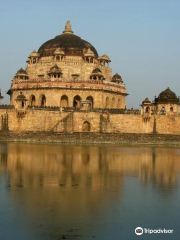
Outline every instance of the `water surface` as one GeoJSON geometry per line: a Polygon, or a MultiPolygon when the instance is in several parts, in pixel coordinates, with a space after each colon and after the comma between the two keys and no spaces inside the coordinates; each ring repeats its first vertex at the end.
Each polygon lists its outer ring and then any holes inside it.
{"type": "Polygon", "coordinates": [[[64,239],[87,240],[93,239],[102,240],[133,239],[137,238],[150,239],[178,239],[180,235],[180,177],[180,148],[140,147],[74,146],[51,144],[1,143],[0,148],[0,240],[57,240],[64,239]],[[144,234],[138,237],[133,230],[137,227],[156,229],[174,229],[174,234],[144,234]]]}

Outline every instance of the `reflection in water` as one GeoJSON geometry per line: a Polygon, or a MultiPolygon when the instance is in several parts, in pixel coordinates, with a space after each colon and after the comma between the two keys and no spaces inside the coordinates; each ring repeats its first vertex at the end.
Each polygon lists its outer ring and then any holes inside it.
{"type": "MultiPolygon", "coordinates": [[[[0,186],[0,194],[4,194],[2,191],[6,188],[7,200],[7,205],[12,204],[14,213],[13,217],[16,222],[17,212],[21,215],[22,222],[26,225],[24,228],[33,233],[33,239],[90,239],[94,238],[99,239],[111,239],[111,233],[118,232],[119,227],[123,226],[126,216],[121,207],[125,208],[130,198],[135,200],[134,190],[140,188],[147,192],[152,187],[161,196],[167,199],[178,186],[180,166],[180,156],[179,149],[165,148],[152,148],[106,147],[72,146],[37,144],[7,143],[9,144],[0,144],[0,179],[2,183],[0,186]],[[128,196],[128,189],[131,189],[131,197],[128,196]],[[133,180],[129,188],[127,186],[132,178],[133,180]],[[141,185],[136,182],[140,178],[141,185]],[[109,221],[113,223],[112,227],[109,221]]],[[[145,193],[140,194],[139,199],[143,198],[145,193]]],[[[128,206],[132,206],[133,202],[128,206]]]]}

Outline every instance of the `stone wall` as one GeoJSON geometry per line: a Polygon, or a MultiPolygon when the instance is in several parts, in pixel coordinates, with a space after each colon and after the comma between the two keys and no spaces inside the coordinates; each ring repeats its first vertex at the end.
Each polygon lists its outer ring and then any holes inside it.
{"type": "Polygon", "coordinates": [[[180,115],[177,116],[173,115],[169,115],[165,116],[163,115],[160,115],[156,116],[156,125],[157,133],[162,134],[180,134],[180,115]]]}
{"type": "Polygon", "coordinates": [[[146,115],[124,114],[114,114],[95,112],[82,111],[70,112],[65,112],[57,111],[50,109],[43,109],[45,110],[37,109],[18,110],[10,109],[0,109],[0,131],[16,131],[49,132],[84,132],[82,131],[113,133],[133,133],[142,134],[144,133],[149,134],[153,133],[160,134],[180,134],[180,115],[146,115]]]}
{"type": "Polygon", "coordinates": [[[148,119],[148,121],[144,120],[143,116],[142,115],[124,114],[114,114],[109,116],[109,122],[110,127],[107,130],[107,132],[111,132],[113,129],[115,132],[124,133],[152,133],[153,131],[153,118],[148,119]]]}

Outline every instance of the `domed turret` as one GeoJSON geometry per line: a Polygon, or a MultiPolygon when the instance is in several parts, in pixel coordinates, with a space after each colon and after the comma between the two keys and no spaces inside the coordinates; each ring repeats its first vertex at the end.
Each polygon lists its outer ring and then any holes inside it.
{"type": "Polygon", "coordinates": [[[16,100],[21,100],[19,101],[23,100],[27,100],[25,96],[21,93],[21,94],[17,96],[16,100]]]}
{"type": "Polygon", "coordinates": [[[26,72],[23,68],[20,68],[17,72],[15,76],[15,79],[19,79],[26,80],[28,79],[28,76],[26,72]]]}
{"type": "Polygon", "coordinates": [[[104,80],[104,77],[101,70],[99,68],[95,68],[92,72],[90,76],[90,79],[95,80],[104,80]]]}
{"type": "Polygon", "coordinates": [[[169,86],[167,89],[163,91],[159,94],[158,98],[155,98],[155,103],[179,103],[179,100],[175,93],[169,89],[169,86]]]}
{"type": "Polygon", "coordinates": [[[57,78],[61,77],[62,73],[61,69],[59,68],[57,64],[56,64],[51,68],[50,69],[48,75],[51,77],[57,78]]]}
{"type": "Polygon", "coordinates": [[[99,61],[101,65],[108,66],[109,66],[109,64],[111,61],[109,57],[105,54],[103,54],[103,55],[99,57],[99,61]]]}
{"type": "Polygon", "coordinates": [[[150,98],[145,98],[145,100],[141,103],[147,103],[145,104],[150,103],[151,103],[149,99],[150,98]]]}
{"type": "Polygon", "coordinates": [[[35,51],[31,52],[32,53],[28,56],[31,58],[32,57],[39,57],[39,56],[38,52],[34,50],[35,51]]]}
{"type": "Polygon", "coordinates": [[[90,63],[95,63],[95,59],[96,57],[93,51],[89,48],[85,51],[84,56],[84,58],[85,62],[90,63]]]}
{"type": "Polygon", "coordinates": [[[64,52],[61,48],[57,48],[54,52],[54,56],[56,57],[54,57],[56,61],[62,61],[64,58],[65,53],[64,52]]]}
{"type": "Polygon", "coordinates": [[[38,52],[40,55],[40,57],[48,56],[52,56],[54,55],[54,51],[58,48],[61,48],[65,53],[65,55],[70,56],[83,56],[84,54],[84,50],[87,50],[89,47],[96,57],[98,57],[98,54],[95,48],[88,42],[82,39],[78,36],[74,34],[71,28],[70,22],[68,20],[67,22],[63,34],[57,36],[53,39],[50,40],[46,42],[39,48],[38,52]]]}
{"type": "Polygon", "coordinates": [[[99,57],[99,59],[104,60],[108,62],[111,62],[110,58],[105,54],[103,54],[103,55],[99,57]]]}
{"type": "Polygon", "coordinates": [[[84,54],[85,57],[94,57],[95,55],[93,51],[89,48],[88,49],[84,54]]]}
{"type": "Polygon", "coordinates": [[[27,61],[25,62],[32,64],[34,64],[38,62],[39,57],[40,57],[38,52],[34,50],[35,51],[31,52],[29,56],[27,61]]]}
{"type": "Polygon", "coordinates": [[[112,82],[121,83],[123,82],[122,78],[117,72],[112,78],[112,82]]]}
{"type": "Polygon", "coordinates": [[[23,93],[21,91],[20,93],[15,100],[17,102],[17,106],[15,106],[19,109],[24,109],[26,105],[27,99],[23,93]]]}
{"type": "Polygon", "coordinates": [[[153,105],[149,99],[150,98],[145,98],[144,102],[143,100],[141,106],[142,108],[142,112],[145,113],[151,113],[149,112],[153,109],[153,105]]]}

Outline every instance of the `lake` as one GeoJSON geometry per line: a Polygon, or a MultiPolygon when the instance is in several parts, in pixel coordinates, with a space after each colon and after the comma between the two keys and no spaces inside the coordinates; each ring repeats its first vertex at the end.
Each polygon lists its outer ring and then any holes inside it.
{"type": "Polygon", "coordinates": [[[150,234],[144,232],[140,237],[144,239],[179,239],[180,233],[180,148],[116,146],[78,146],[55,144],[6,143],[0,143],[0,240],[58,240],[62,239],[87,240],[93,239],[98,240],[115,240],[122,239],[126,240],[140,238],[135,232],[135,228],[140,227],[148,229],[171,229],[174,233],[154,233],[150,234]]]}

